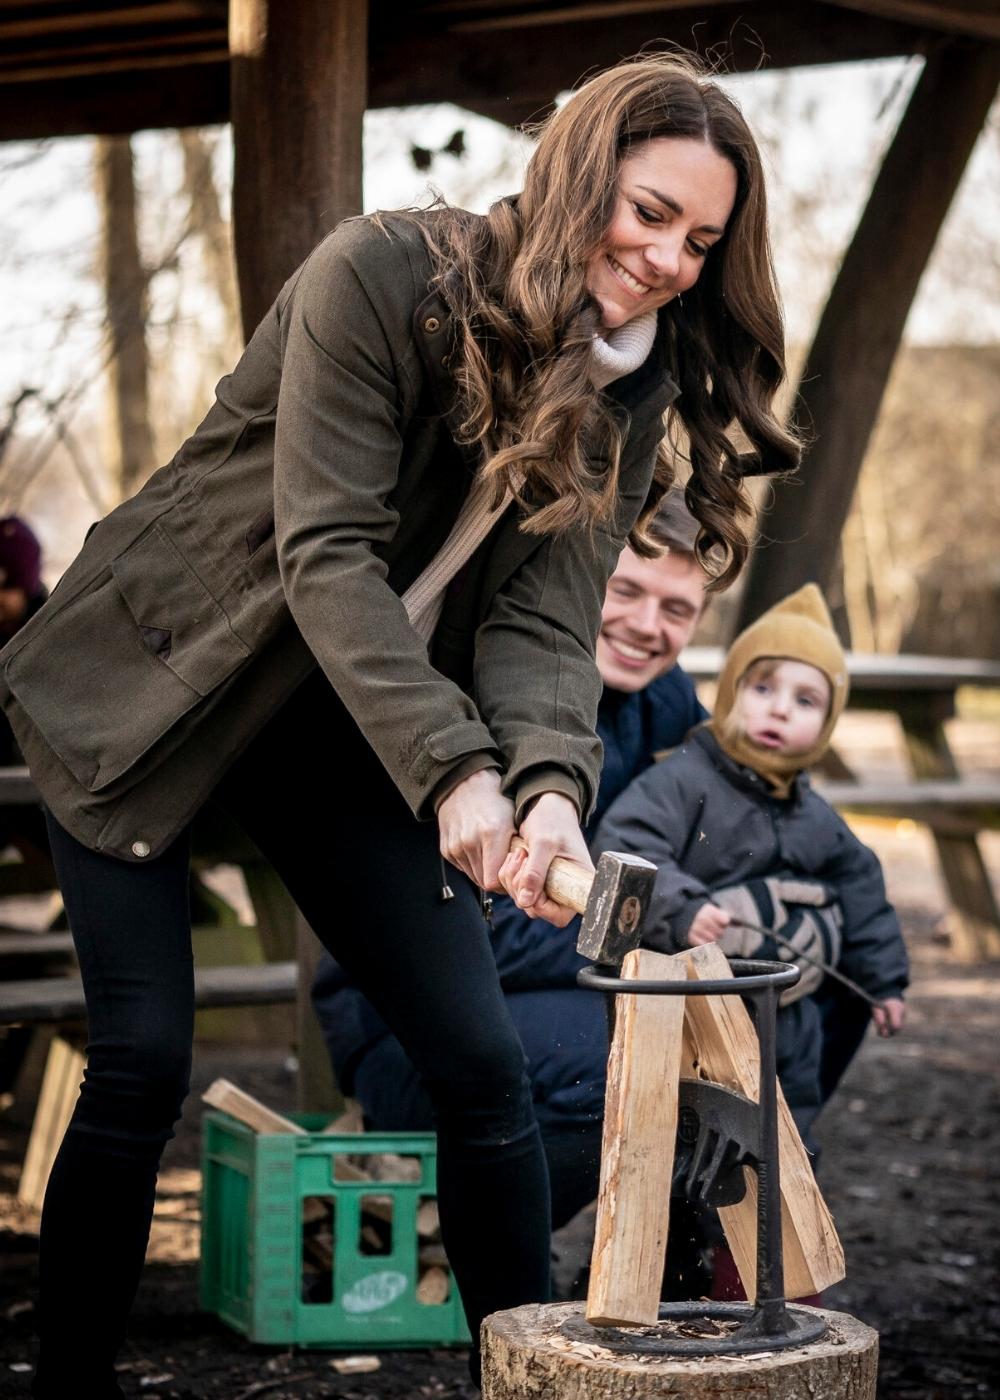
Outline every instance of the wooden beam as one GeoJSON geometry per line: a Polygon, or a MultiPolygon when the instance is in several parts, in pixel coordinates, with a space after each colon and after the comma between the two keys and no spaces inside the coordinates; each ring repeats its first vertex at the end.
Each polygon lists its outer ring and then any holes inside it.
{"type": "Polygon", "coordinates": [[[719,3],[636,13],[629,9],[619,18],[552,20],[529,29],[471,29],[457,16],[437,24],[421,10],[413,9],[395,23],[372,23],[370,106],[378,106],[450,101],[481,111],[481,103],[511,100],[531,110],[543,109],[559,91],[574,86],[588,71],[603,67],[661,40],[724,57],[736,71],[873,58],[910,53],[923,42],[923,30],[899,21],[846,13],[833,4],[800,5],[719,3]]]}
{"type": "Polygon", "coordinates": [[[990,108],[1000,77],[1000,46],[969,45],[957,42],[945,43],[930,54],[879,173],[824,310],[803,373],[800,417],[816,440],[797,479],[776,483],[772,507],[763,514],[762,531],[770,545],[754,552],[735,630],[740,630],[777,601],[810,580],[828,586],[836,564],[840,538],[912,301],[957,187],[990,108]]]}
{"type": "Polygon", "coordinates": [[[286,6],[275,0],[230,0],[231,91],[234,150],[233,223],[244,331],[248,338],[284,282],[320,239],[344,217],[361,211],[362,123],[366,103],[368,0],[301,0],[286,6]]]}
{"type": "MultiPolygon", "coordinates": [[[[531,33],[514,25],[510,4],[494,17],[476,5],[393,7],[387,0],[372,0],[369,107],[381,107],[450,101],[514,125],[544,113],[558,92],[575,84],[586,71],[607,65],[659,39],[725,57],[736,70],[870,59],[914,52],[925,44],[927,28],[895,18],[850,12],[835,4],[734,3],[716,0],[710,5],[665,3],[653,10],[642,0],[554,9],[523,8],[531,33]]],[[[0,116],[0,141],[80,134],[119,134],[140,129],[203,125],[226,120],[229,112],[229,64],[220,61],[218,39],[211,25],[206,25],[204,46],[196,53],[171,50],[165,34],[163,52],[139,56],[135,68],[111,52],[101,58],[99,43],[117,41],[113,30],[88,37],[87,73],[71,78],[65,70],[82,61],[68,34],[62,63],[49,56],[53,76],[17,83],[16,101],[7,101],[0,116]]],[[[343,1],[326,6],[312,1],[281,6],[271,44],[309,49],[314,67],[329,69],[330,36],[343,1]]],[[[270,114],[281,129],[294,124],[294,110],[303,95],[284,89],[286,101],[270,114]]],[[[232,17],[266,7],[266,0],[232,0],[232,17]]],[[[5,82],[16,79],[16,55],[5,56],[5,82]]],[[[354,72],[355,81],[366,67],[362,55],[354,72]]],[[[363,40],[363,26],[354,28],[355,41],[363,40]]]]}
{"type": "Polygon", "coordinates": [[[75,77],[62,77],[16,84],[4,81],[5,100],[0,111],[0,140],[29,140],[90,134],[121,135],[144,129],[165,129],[223,123],[229,119],[229,63],[222,60],[208,63],[187,63],[159,68],[134,68],[75,77]]]}
{"type": "Polygon", "coordinates": [[[956,3],[949,3],[945,0],[836,0],[842,7],[864,13],[900,19],[954,35],[1000,40],[1000,11],[995,0],[960,0],[956,3]]]}

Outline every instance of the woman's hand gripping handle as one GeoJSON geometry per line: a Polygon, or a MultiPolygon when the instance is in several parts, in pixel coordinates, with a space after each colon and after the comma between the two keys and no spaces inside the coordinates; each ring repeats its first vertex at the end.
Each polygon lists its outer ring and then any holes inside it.
{"type": "Polygon", "coordinates": [[[559,927],[565,927],[577,913],[584,913],[594,875],[594,867],[580,828],[574,804],[560,793],[543,793],[532,806],[499,871],[501,885],[529,917],[541,917],[559,927]]]}

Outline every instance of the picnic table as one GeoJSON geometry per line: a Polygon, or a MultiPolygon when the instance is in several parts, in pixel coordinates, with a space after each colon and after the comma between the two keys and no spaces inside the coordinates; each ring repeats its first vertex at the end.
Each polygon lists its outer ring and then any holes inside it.
{"type": "MultiPolygon", "coordinates": [[[[958,959],[971,962],[1000,956],[1000,908],[979,846],[979,831],[1000,826],[1000,779],[974,780],[962,776],[949,744],[945,724],[956,715],[956,693],[963,687],[1000,688],[1000,663],[983,660],[848,652],[848,668],[851,680],[850,710],[894,712],[900,721],[912,777],[904,782],[866,782],[850,769],[835,749],[825,770],[831,781],[816,784],[832,804],[849,811],[905,817],[927,824],[933,834],[944,881],[953,908],[952,945],[958,959]]],[[[685,670],[696,682],[716,680],[725,654],[721,647],[689,647],[681,658],[685,670]]]]}

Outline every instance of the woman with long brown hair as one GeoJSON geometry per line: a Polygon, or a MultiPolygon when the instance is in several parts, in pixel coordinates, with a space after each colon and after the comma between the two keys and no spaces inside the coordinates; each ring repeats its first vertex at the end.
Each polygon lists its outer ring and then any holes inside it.
{"type": "Polygon", "coordinates": [[[644,522],[670,480],[672,455],[661,447],[667,406],[691,464],[687,501],[702,525],[699,552],[724,584],[745,556],[743,474],[792,468],[797,449],[770,409],[782,372],[782,330],[768,251],[763,180],[756,146],[736,106],[692,64],[671,55],[622,64],[587,83],[541,130],[522,194],[479,217],[446,208],[347,221],[322,243],[282,290],[200,428],[139,493],[96,526],[49,602],[3,652],[3,701],[47,806],[51,839],[87,992],[89,1035],[86,1081],[48,1185],[41,1232],[40,1354],[35,1397],[121,1395],[113,1367],[145,1253],[158,1161],[188,1087],[193,1003],[187,888],[188,824],[209,798],[229,808],[276,867],[314,930],[368,994],[423,1076],[437,1111],[441,1227],[474,1337],[485,1313],[546,1296],[548,1259],[547,1183],[521,1052],[500,995],[476,891],[504,888],[530,912],[565,923],[542,889],[555,854],[588,860],[579,825],[594,800],[600,757],[593,726],[600,685],[592,654],[605,585],[624,541],[648,555],[644,522]],[[508,854],[517,831],[528,853],[508,854]]]}

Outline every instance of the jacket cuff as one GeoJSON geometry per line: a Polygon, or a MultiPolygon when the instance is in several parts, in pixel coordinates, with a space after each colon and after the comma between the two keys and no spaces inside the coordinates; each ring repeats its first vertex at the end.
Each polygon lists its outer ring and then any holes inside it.
{"type": "Polygon", "coordinates": [[[474,773],[489,768],[499,771],[500,765],[493,756],[485,752],[480,752],[469,755],[453,768],[443,777],[432,791],[429,801],[436,815],[441,804],[459,784],[474,773]]]}
{"type": "Polygon", "coordinates": [[[583,805],[581,790],[576,781],[564,770],[557,768],[534,768],[519,780],[514,791],[507,794],[513,797],[515,808],[514,825],[519,828],[532,802],[546,792],[555,792],[567,797],[574,804],[579,820],[583,805]]]}

